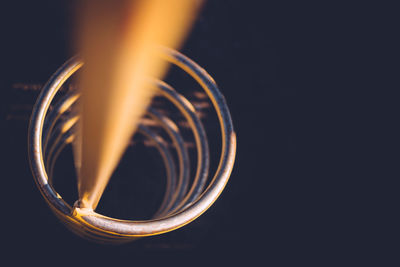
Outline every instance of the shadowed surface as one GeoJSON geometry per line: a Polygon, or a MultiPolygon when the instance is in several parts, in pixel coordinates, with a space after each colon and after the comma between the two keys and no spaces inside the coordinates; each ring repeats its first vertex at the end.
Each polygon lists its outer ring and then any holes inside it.
{"type": "MultiPolygon", "coordinates": [[[[36,188],[28,166],[26,140],[28,120],[38,89],[63,62],[75,53],[68,47],[69,29],[68,19],[72,13],[69,1],[24,1],[4,3],[5,15],[1,17],[2,32],[1,97],[2,192],[4,241],[7,246],[5,256],[16,261],[40,262],[44,260],[76,264],[76,258],[85,263],[104,265],[110,263],[133,264],[134,261],[151,265],[154,261],[173,264],[193,258],[198,262],[205,261],[214,253],[229,254],[218,257],[222,262],[241,263],[238,258],[245,257],[243,263],[289,266],[302,264],[324,266],[334,263],[356,265],[365,258],[381,266],[387,257],[378,257],[376,252],[386,244],[393,233],[385,234],[377,218],[386,222],[384,206],[375,202],[379,181],[388,171],[377,157],[384,157],[387,164],[394,164],[394,158],[385,158],[389,144],[385,143],[392,130],[383,131],[386,135],[380,139],[381,127],[368,126],[369,131],[359,130],[362,123],[380,120],[380,126],[387,123],[386,115],[397,114],[394,102],[384,106],[385,117],[375,114],[382,97],[397,100],[393,95],[382,93],[381,88],[397,88],[387,77],[396,72],[387,67],[386,59],[390,59],[395,29],[396,8],[370,4],[356,5],[348,2],[331,4],[281,3],[233,1],[208,1],[182,51],[212,74],[228,102],[239,139],[236,164],[229,183],[219,200],[200,218],[182,229],[156,237],[144,238],[123,246],[103,246],[85,241],[71,233],[54,217],[36,188]],[[377,235],[384,237],[375,242],[377,235]]],[[[209,136],[218,136],[217,127],[208,129],[209,136]]],[[[171,73],[170,78],[184,80],[180,75],[171,73]]],[[[145,195],[137,196],[137,201],[147,202],[145,195]]],[[[393,247],[387,247],[386,254],[395,253],[393,247]]],[[[210,139],[211,147],[219,141],[210,139]]],[[[390,199],[396,194],[387,194],[386,198],[390,199]]],[[[393,199],[387,203],[398,203],[393,199]]]]}

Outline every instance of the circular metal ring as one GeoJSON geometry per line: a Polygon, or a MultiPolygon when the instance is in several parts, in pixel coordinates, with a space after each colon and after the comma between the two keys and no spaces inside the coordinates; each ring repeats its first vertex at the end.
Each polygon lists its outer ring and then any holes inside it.
{"type": "MultiPolygon", "coordinates": [[[[217,171],[207,188],[203,192],[201,184],[203,180],[198,178],[200,186],[192,187],[190,191],[179,205],[175,207],[163,217],[145,221],[120,220],[104,216],[92,211],[88,212],[78,208],[71,208],[54,189],[48,181],[47,171],[44,164],[42,141],[43,128],[49,107],[55,95],[67,79],[84,64],[77,56],[71,59],[58,69],[43,88],[34,107],[31,118],[28,135],[29,144],[28,151],[32,173],[40,191],[49,205],[59,218],[77,232],[84,236],[106,242],[114,240],[128,241],[137,237],[161,234],[182,227],[195,219],[208,209],[221,193],[229,178],[233,167],[236,150],[236,136],[234,131],[230,114],[224,98],[218,89],[216,84],[209,74],[194,62],[178,52],[164,47],[161,55],[166,60],[178,66],[194,78],[202,87],[211,100],[218,116],[221,128],[222,142],[221,156],[217,171]]],[[[157,85],[171,91],[171,95],[175,93],[172,88],[158,80],[157,85]]],[[[168,99],[173,102],[179,100],[184,101],[177,94],[175,98],[168,99]]],[[[196,137],[202,139],[201,135],[196,137]]]]}

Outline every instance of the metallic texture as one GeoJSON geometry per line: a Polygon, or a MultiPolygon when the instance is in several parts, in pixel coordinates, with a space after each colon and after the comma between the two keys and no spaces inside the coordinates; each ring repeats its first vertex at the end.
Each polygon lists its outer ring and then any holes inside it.
{"type": "Polygon", "coordinates": [[[36,184],[50,207],[59,219],[70,229],[77,234],[85,238],[102,243],[118,243],[130,241],[143,236],[155,235],[174,230],[187,224],[195,219],[208,209],[222,192],[229,178],[233,167],[236,150],[236,136],[234,131],[230,114],[224,98],[211,76],[193,61],[176,51],[166,48],[162,48],[161,57],[181,68],[195,79],[202,87],[212,102],[220,122],[222,137],[222,145],[220,161],[218,168],[207,188],[204,189],[208,178],[209,160],[209,150],[206,134],[194,107],[185,97],[178,93],[169,85],[161,81],[154,81],[154,85],[159,89],[159,94],[166,98],[176,106],[184,116],[188,122],[195,138],[197,153],[197,170],[192,184],[189,189],[190,168],[188,154],[177,125],[156,110],[150,107],[147,112],[147,116],[158,123],[165,131],[172,141],[178,156],[178,166],[174,163],[171,154],[162,137],[144,125],[140,125],[138,130],[154,143],[163,159],[167,172],[167,186],[162,204],[151,220],[139,221],[121,220],[104,216],[95,212],[72,207],[64,201],[60,195],[55,191],[52,185],[54,163],[65,146],[73,142],[75,135],[74,128],[79,116],[71,111],[71,107],[79,100],[79,93],[70,93],[63,97],[49,109],[55,95],[68,78],[82,66],[83,62],[77,57],[72,58],[59,68],[43,88],[34,107],[31,118],[28,136],[29,143],[28,150],[30,165],[36,184]]]}

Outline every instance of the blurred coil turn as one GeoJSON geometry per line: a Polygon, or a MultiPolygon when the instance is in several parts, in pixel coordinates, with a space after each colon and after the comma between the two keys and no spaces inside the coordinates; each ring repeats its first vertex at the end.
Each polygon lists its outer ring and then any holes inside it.
{"type": "Polygon", "coordinates": [[[92,211],[88,213],[82,212],[66,203],[53,187],[53,171],[56,160],[63,149],[74,141],[75,135],[75,126],[80,117],[70,109],[79,99],[79,92],[70,92],[59,99],[57,103],[53,103],[54,96],[62,86],[84,63],[77,57],[72,58],[59,68],[43,88],[34,107],[32,112],[28,136],[28,152],[32,173],[38,187],[51,209],[67,227],[80,236],[95,241],[105,243],[120,243],[129,241],[142,236],[155,235],[174,230],[187,224],[195,219],[208,209],[219,196],[228,180],[233,167],[236,150],[236,138],[229,111],[224,98],[211,76],[203,69],[194,62],[180,53],[171,49],[163,48],[161,55],[164,59],[176,65],[193,77],[201,86],[211,101],[218,116],[221,129],[222,145],[220,160],[218,168],[211,181],[206,188],[209,165],[209,151],[206,133],[201,121],[192,104],[182,95],[177,92],[169,85],[162,81],[154,81],[154,85],[158,88],[159,94],[168,100],[180,111],[187,121],[194,136],[197,153],[197,166],[195,176],[190,186],[189,155],[182,136],[176,123],[150,106],[147,112],[147,116],[157,123],[165,131],[172,142],[179,160],[174,160],[170,150],[158,132],[142,123],[137,130],[154,143],[162,157],[167,171],[167,180],[165,194],[161,205],[151,220],[141,221],[120,220],[104,216],[92,211]]]}

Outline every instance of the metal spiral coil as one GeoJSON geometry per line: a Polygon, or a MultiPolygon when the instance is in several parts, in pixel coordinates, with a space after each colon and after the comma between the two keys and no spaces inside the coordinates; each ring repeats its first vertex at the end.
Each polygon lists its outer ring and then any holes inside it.
{"type": "Polygon", "coordinates": [[[45,200],[56,215],[70,230],[85,238],[102,243],[120,243],[130,241],[140,237],[160,234],[182,227],[195,219],[208,209],[219,196],[228,181],[233,167],[236,150],[236,136],[234,131],[230,114],[224,98],[211,76],[203,69],[190,59],[178,52],[164,47],[161,54],[164,59],[182,69],[198,82],[210,99],[218,116],[221,129],[222,145],[220,160],[217,170],[206,188],[209,171],[209,152],[207,136],[201,121],[192,104],[184,97],[163,81],[154,81],[154,86],[158,87],[158,93],[174,105],[186,119],[194,136],[197,153],[197,163],[195,176],[191,185],[189,172],[190,164],[189,155],[182,136],[176,123],[159,112],[154,108],[150,107],[145,115],[153,120],[165,131],[172,142],[178,158],[176,163],[169,147],[165,143],[162,136],[143,124],[139,125],[138,131],[154,143],[163,159],[167,176],[166,189],[162,203],[152,219],[139,221],[122,220],[109,217],[93,212],[85,213],[66,203],[53,187],[53,174],[54,166],[59,154],[66,146],[74,141],[75,135],[75,126],[80,116],[71,112],[71,108],[79,99],[79,92],[69,92],[57,102],[53,103],[56,94],[67,80],[84,64],[78,57],[72,58],[59,68],[43,88],[33,109],[28,134],[28,151],[30,164],[34,179],[45,200]]]}

